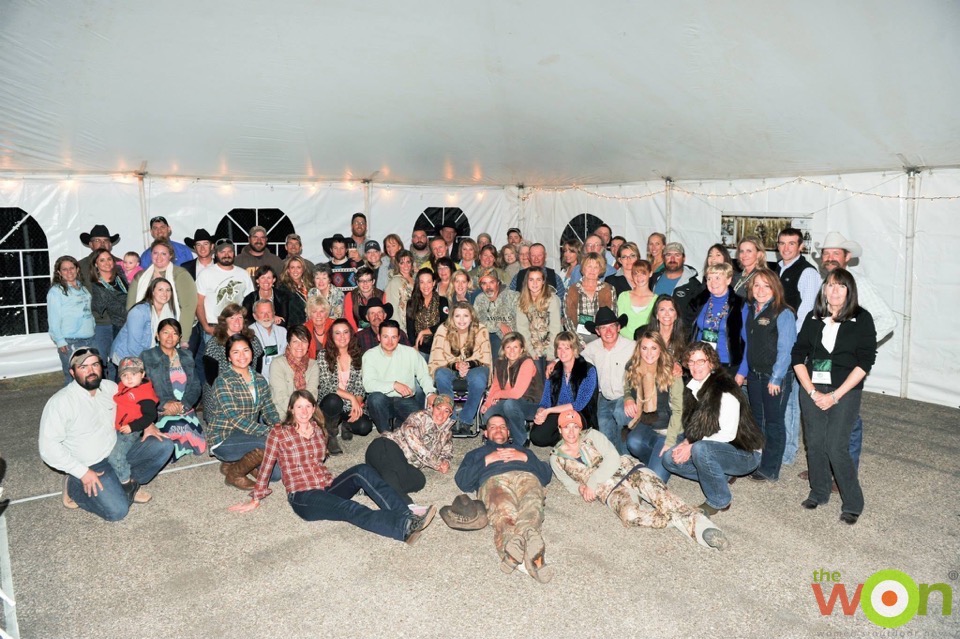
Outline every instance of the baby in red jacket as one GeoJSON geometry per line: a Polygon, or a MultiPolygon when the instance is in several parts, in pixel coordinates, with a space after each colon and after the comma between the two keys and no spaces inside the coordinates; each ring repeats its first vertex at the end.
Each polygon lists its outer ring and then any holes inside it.
{"type": "MultiPolygon", "coordinates": [[[[133,444],[139,440],[143,431],[155,423],[158,417],[158,398],[151,382],[145,379],[144,365],[141,359],[136,357],[126,357],[121,360],[118,368],[120,383],[114,399],[116,407],[115,427],[117,431],[117,441],[108,459],[130,500],[133,500],[139,489],[139,484],[131,478],[130,469],[127,455],[133,444]]],[[[146,501],[149,497],[141,490],[137,501],[146,501]]]]}

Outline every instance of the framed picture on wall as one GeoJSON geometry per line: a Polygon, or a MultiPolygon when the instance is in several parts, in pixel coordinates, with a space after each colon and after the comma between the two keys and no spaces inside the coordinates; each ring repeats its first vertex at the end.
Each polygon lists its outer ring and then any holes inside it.
{"type": "Polygon", "coordinates": [[[776,254],[776,244],[779,233],[784,229],[790,227],[796,228],[804,233],[804,244],[803,253],[808,255],[812,247],[811,226],[812,218],[806,217],[794,217],[771,213],[766,215],[726,213],[721,217],[721,232],[720,243],[725,247],[731,250],[731,254],[736,258],[735,251],[740,241],[745,237],[754,236],[760,239],[767,251],[768,259],[774,258],[776,254]]]}

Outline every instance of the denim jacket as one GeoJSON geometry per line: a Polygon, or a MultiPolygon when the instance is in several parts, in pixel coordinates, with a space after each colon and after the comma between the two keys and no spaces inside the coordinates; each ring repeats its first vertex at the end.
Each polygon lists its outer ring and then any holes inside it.
{"type": "Polygon", "coordinates": [[[51,338],[58,348],[67,346],[67,339],[89,338],[93,337],[95,330],[95,323],[91,308],[91,294],[84,286],[68,287],[66,294],[59,285],[52,285],[47,294],[48,330],[51,338]]]}
{"type": "MultiPolygon", "coordinates": [[[[161,407],[166,401],[176,401],[170,379],[170,360],[163,352],[160,347],[156,346],[143,352],[142,357],[146,375],[152,382],[161,407]]],[[[187,377],[187,382],[182,400],[180,400],[185,406],[196,407],[200,397],[202,385],[196,373],[192,354],[187,349],[177,348],[181,365],[187,377]]]]}

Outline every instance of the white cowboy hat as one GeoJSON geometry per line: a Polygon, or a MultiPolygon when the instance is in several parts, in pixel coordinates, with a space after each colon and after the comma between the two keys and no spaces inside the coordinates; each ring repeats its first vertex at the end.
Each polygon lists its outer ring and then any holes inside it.
{"type": "Polygon", "coordinates": [[[854,241],[848,240],[838,232],[833,231],[828,233],[823,242],[816,245],[820,250],[829,249],[842,249],[849,252],[851,258],[857,258],[861,256],[862,252],[862,248],[860,244],[854,241]]]}

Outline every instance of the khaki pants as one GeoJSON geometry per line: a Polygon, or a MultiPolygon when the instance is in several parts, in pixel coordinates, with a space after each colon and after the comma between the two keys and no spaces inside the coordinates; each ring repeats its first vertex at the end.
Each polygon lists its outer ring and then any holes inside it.
{"type": "Polygon", "coordinates": [[[524,538],[527,531],[532,530],[540,531],[544,517],[545,489],[535,475],[522,471],[513,471],[489,477],[478,491],[478,497],[486,506],[488,518],[494,530],[494,540],[498,553],[502,559],[504,546],[515,535],[524,538]]]}

